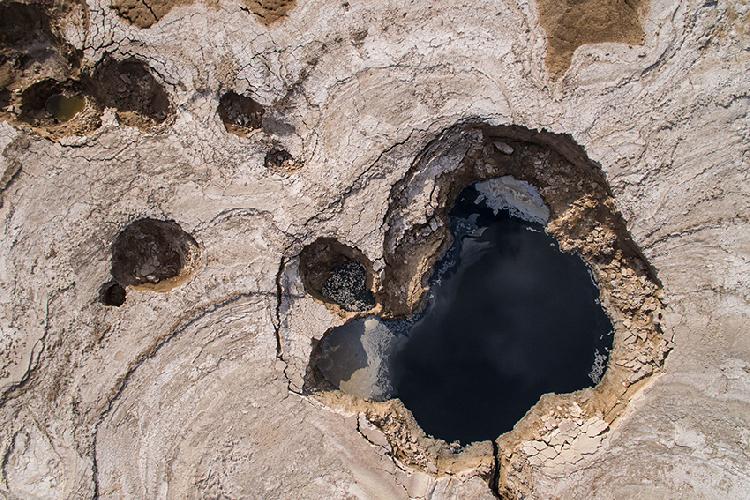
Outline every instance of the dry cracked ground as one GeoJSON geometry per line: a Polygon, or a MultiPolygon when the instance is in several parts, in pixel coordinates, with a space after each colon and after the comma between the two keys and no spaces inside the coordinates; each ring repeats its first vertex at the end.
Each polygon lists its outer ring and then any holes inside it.
{"type": "Polygon", "coordinates": [[[750,5],[747,0],[471,0],[458,1],[186,0],[2,0],[0,18],[0,496],[10,499],[51,498],[748,498],[750,483],[750,5]],[[418,306],[429,270],[446,245],[445,214],[458,189],[473,181],[510,174],[537,185],[552,214],[547,230],[589,263],[616,332],[606,377],[593,389],[544,397],[509,433],[463,448],[426,436],[397,399],[376,404],[317,385],[308,361],[322,335],[369,309],[393,317],[418,306]],[[321,284],[332,267],[353,262],[373,294],[361,308],[339,307],[321,284]]]}

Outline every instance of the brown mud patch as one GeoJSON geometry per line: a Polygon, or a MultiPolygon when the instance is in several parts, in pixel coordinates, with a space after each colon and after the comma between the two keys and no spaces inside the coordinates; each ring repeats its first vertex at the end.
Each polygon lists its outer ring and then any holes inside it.
{"type": "MultiPolygon", "coordinates": [[[[140,28],[149,28],[163,18],[174,8],[193,4],[196,0],[113,0],[111,6],[121,18],[140,28]]],[[[242,8],[255,14],[260,21],[267,26],[284,19],[296,4],[296,0],[243,0],[247,8],[242,8]]],[[[208,5],[218,5],[217,0],[207,0],[208,5]]]]}
{"type": "Polygon", "coordinates": [[[245,4],[250,11],[257,16],[262,23],[267,26],[277,22],[283,20],[296,5],[296,0],[244,0],[245,4]]]}
{"type": "Polygon", "coordinates": [[[568,394],[543,396],[512,429],[495,440],[474,443],[463,448],[426,435],[399,399],[378,403],[349,395],[329,386],[315,370],[313,358],[306,367],[304,392],[332,408],[363,415],[383,433],[391,449],[390,454],[398,462],[436,475],[471,474],[485,478],[493,491],[500,496],[514,498],[530,496],[531,475],[552,464],[559,470],[569,470],[598,448],[604,432],[648,379],[660,371],[672,344],[661,330],[662,290],[656,274],[629,235],[604,174],[569,137],[517,127],[496,127],[468,124],[447,129],[418,155],[405,177],[393,186],[385,220],[384,269],[374,280],[379,312],[381,318],[404,318],[423,307],[429,279],[435,264],[452,242],[447,217],[460,191],[475,182],[508,175],[537,187],[551,213],[546,231],[556,238],[562,251],[578,253],[589,267],[599,287],[601,302],[614,326],[614,342],[604,376],[598,385],[568,394]]]}
{"type": "Polygon", "coordinates": [[[583,44],[608,43],[643,44],[644,33],[642,21],[648,7],[648,0],[538,0],[540,23],[547,33],[547,51],[546,64],[549,72],[555,77],[562,75],[569,67],[575,50],[583,44]]]}
{"type": "Polygon", "coordinates": [[[192,4],[195,0],[114,0],[110,6],[118,13],[118,15],[139,28],[148,28],[157,22],[171,11],[175,7],[192,4]]]}
{"type": "Polygon", "coordinates": [[[10,103],[11,96],[9,91],[8,91],[4,89],[0,91],[0,112],[1,114],[4,110],[10,103]]]}

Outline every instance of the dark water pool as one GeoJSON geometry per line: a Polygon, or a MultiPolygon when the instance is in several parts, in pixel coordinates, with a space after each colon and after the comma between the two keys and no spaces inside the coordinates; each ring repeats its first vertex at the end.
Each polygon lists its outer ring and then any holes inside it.
{"type": "Polygon", "coordinates": [[[502,210],[495,214],[484,205],[475,203],[477,192],[470,188],[461,195],[451,215],[452,229],[456,238],[453,247],[440,264],[432,281],[430,302],[423,316],[414,323],[401,350],[395,354],[391,371],[395,393],[413,413],[425,432],[449,441],[457,440],[463,443],[494,438],[508,430],[547,392],[567,393],[592,385],[602,373],[591,373],[598,352],[600,365],[611,343],[611,323],[598,302],[599,294],[586,266],[578,256],[561,253],[554,238],[545,233],[541,225],[528,222],[502,210]]]}
{"type": "MultiPolygon", "coordinates": [[[[385,348],[378,350],[368,347],[374,344],[385,345],[381,328],[367,327],[374,319],[364,320],[361,327],[347,324],[338,339],[358,334],[370,358],[380,356],[388,359],[363,361],[358,366],[368,366],[378,372],[371,380],[387,378],[388,396],[401,398],[425,432],[439,438],[464,443],[494,438],[507,431],[546,393],[567,393],[593,385],[601,377],[612,341],[612,325],[598,302],[599,294],[586,266],[578,256],[561,253],[554,238],[545,233],[543,226],[514,216],[507,210],[494,211],[481,202],[477,191],[471,187],[463,192],[451,213],[451,228],[455,238],[453,246],[438,264],[432,279],[426,307],[420,316],[410,320],[381,322],[393,335],[385,348]],[[367,336],[369,331],[380,331],[379,337],[367,336]]],[[[325,344],[328,365],[341,365],[351,350],[325,344]]]]}

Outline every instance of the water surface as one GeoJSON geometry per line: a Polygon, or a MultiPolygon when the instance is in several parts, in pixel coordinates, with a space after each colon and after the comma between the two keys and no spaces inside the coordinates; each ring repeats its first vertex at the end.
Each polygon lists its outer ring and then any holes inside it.
{"type": "Polygon", "coordinates": [[[448,441],[458,440],[463,443],[494,438],[507,431],[546,393],[566,393],[593,385],[602,374],[592,372],[598,355],[600,365],[611,344],[611,323],[598,302],[599,294],[586,266],[578,256],[561,252],[554,238],[545,233],[542,225],[513,216],[506,209],[495,213],[482,203],[476,204],[478,192],[470,188],[461,195],[451,215],[452,229],[456,238],[453,247],[440,264],[432,281],[427,309],[411,328],[403,348],[394,355],[392,371],[394,391],[410,410],[425,431],[448,441]]]}
{"type": "Polygon", "coordinates": [[[84,109],[86,102],[84,96],[76,95],[68,96],[61,94],[56,94],[49,97],[45,104],[45,108],[50,115],[61,122],[67,121],[73,118],[78,113],[84,109]]]}
{"type": "Polygon", "coordinates": [[[545,393],[567,393],[596,384],[602,375],[612,341],[612,325],[599,303],[599,293],[586,265],[577,255],[561,253],[556,240],[545,232],[537,211],[527,218],[516,209],[498,209],[499,204],[487,198],[487,190],[480,186],[480,191],[471,186],[462,193],[449,216],[455,243],[436,266],[424,310],[416,317],[397,321],[383,321],[375,317],[355,321],[336,330],[321,341],[317,365],[329,381],[343,390],[372,399],[400,398],[427,434],[450,441],[465,443],[493,438],[511,429],[545,393]]]}

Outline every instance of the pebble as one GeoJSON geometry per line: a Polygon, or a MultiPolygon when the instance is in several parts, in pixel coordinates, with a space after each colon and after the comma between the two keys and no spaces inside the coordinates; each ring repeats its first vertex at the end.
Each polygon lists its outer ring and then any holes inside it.
{"type": "Polygon", "coordinates": [[[511,146],[503,142],[499,141],[494,141],[493,144],[496,149],[502,153],[506,155],[510,155],[513,154],[514,150],[511,146]]]}

